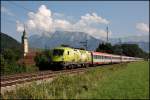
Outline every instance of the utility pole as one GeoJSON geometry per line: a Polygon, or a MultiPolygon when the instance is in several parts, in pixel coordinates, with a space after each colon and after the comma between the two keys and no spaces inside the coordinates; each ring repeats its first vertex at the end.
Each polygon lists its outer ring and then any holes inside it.
{"type": "Polygon", "coordinates": [[[122,48],[121,44],[122,44],[121,38],[119,38],[120,51],[121,55],[120,53],[120,59],[122,63],[122,48]]]}
{"type": "Polygon", "coordinates": [[[79,43],[83,44],[83,47],[84,45],[87,51],[88,45],[87,44],[88,40],[84,41],[79,43]]]}
{"type": "Polygon", "coordinates": [[[106,28],[107,35],[106,38],[107,44],[108,42],[108,32],[109,34],[108,29],[108,25],[106,28]]]}

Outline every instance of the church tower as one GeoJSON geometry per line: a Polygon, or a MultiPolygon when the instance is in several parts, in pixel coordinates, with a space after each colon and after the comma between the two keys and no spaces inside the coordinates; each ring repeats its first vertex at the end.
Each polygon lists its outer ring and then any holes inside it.
{"type": "Polygon", "coordinates": [[[28,49],[28,39],[27,34],[25,30],[25,27],[23,33],[22,38],[22,42],[23,52],[23,56],[26,56],[29,50],[28,49]]]}

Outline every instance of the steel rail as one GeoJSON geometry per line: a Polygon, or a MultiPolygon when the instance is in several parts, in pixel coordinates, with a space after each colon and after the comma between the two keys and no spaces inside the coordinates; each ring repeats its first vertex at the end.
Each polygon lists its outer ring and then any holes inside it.
{"type": "Polygon", "coordinates": [[[19,76],[20,75],[13,77],[14,76],[7,77],[3,77],[1,80],[1,87],[11,86],[12,85],[19,84],[27,82],[35,81],[49,78],[55,77],[61,74],[73,74],[83,72],[87,70],[86,68],[81,68],[77,69],[68,70],[56,71],[53,72],[51,71],[46,71],[45,73],[45,71],[37,73],[28,74],[24,74],[19,76]]]}

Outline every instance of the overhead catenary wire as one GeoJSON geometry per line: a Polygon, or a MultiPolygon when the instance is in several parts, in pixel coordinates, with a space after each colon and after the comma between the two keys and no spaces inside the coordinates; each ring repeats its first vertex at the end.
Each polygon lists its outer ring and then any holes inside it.
{"type": "MultiPolygon", "coordinates": [[[[15,20],[11,20],[7,18],[5,12],[4,14],[4,18],[3,18],[5,22],[11,23],[16,23],[17,21],[17,20],[23,23],[25,22],[21,21],[23,20],[19,18],[22,18],[15,15],[11,16],[12,17],[10,18],[15,20]],[[6,20],[7,21],[5,21],[5,20],[6,20]]],[[[27,11],[34,12],[34,11],[30,9],[25,7],[22,5],[16,4],[15,2],[11,1],[7,1],[6,0],[7,4],[10,4],[23,9],[27,11]]],[[[2,17],[1,16],[1,18],[2,18],[2,17]]]]}
{"type": "MultiPolygon", "coordinates": [[[[34,12],[35,12],[35,11],[25,7],[22,5],[16,4],[16,3],[12,1],[8,1],[7,0],[8,4],[10,4],[23,9],[27,11],[34,12]]],[[[12,16],[14,17],[10,17],[16,19],[17,20],[21,20],[20,17],[16,16],[12,16]]]]}
{"type": "MultiPolygon", "coordinates": [[[[10,18],[15,20],[11,20],[6,17],[5,12],[4,14],[4,19],[2,16],[1,18],[8,21],[5,21],[11,23],[16,23],[17,20],[23,22],[24,23],[22,19],[20,19],[22,18],[15,15],[11,16],[12,17],[10,18]]],[[[15,7],[23,8],[25,10],[29,11],[33,11],[33,10],[26,8],[23,6],[17,4],[12,1],[5,1],[9,4],[17,6],[15,7]]]]}
{"type": "Polygon", "coordinates": [[[33,10],[26,8],[22,5],[17,4],[14,2],[12,0],[10,4],[15,5],[17,7],[23,8],[23,9],[28,11],[35,12],[33,10]]]}
{"type": "Polygon", "coordinates": [[[6,1],[8,2],[11,4],[15,5],[16,6],[24,9],[28,11],[34,12],[34,10],[32,10],[23,6],[24,5],[20,5],[12,1],[6,1]],[[10,3],[10,2],[11,2],[12,3],[10,3]]]}

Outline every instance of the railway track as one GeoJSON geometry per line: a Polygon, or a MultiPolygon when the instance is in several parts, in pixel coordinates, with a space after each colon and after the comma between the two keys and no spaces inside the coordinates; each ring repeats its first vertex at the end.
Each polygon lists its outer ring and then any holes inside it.
{"type": "Polygon", "coordinates": [[[11,86],[13,85],[25,83],[34,81],[43,80],[50,78],[52,78],[62,74],[72,74],[84,72],[87,70],[92,69],[90,68],[95,68],[93,67],[89,67],[87,68],[81,68],[66,70],[54,71],[50,70],[46,71],[41,71],[32,73],[28,73],[18,74],[6,76],[1,76],[1,88],[4,87],[11,86]]]}
{"type": "Polygon", "coordinates": [[[36,81],[46,79],[55,77],[59,75],[66,74],[72,74],[84,72],[88,69],[84,68],[79,68],[77,69],[66,70],[56,71],[43,71],[34,73],[30,74],[32,73],[20,74],[7,76],[1,77],[1,87],[5,87],[14,85],[19,84],[25,83],[28,82],[36,81]]]}

